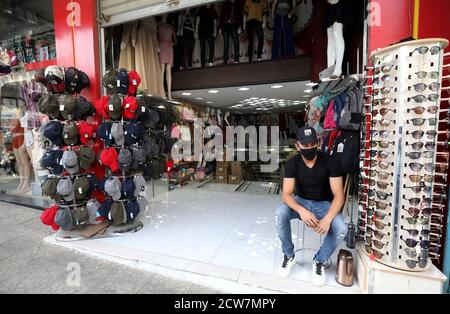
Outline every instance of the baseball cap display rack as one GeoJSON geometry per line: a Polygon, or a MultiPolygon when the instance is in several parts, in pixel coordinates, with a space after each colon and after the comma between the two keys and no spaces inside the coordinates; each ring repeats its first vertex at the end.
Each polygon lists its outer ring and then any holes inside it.
{"type": "Polygon", "coordinates": [[[365,124],[361,144],[359,206],[358,236],[365,243],[358,248],[369,255],[371,259],[395,268],[416,272],[428,270],[433,263],[439,265],[439,257],[443,244],[443,238],[446,219],[445,205],[447,201],[448,139],[449,118],[448,103],[441,100],[444,57],[444,49],[449,45],[446,39],[422,39],[399,44],[375,51],[370,57],[372,66],[367,68],[369,82],[366,87],[365,124]]]}

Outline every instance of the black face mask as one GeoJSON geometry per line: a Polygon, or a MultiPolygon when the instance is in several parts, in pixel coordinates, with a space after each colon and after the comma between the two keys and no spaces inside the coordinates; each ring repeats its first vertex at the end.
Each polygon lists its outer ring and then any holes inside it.
{"type": "Polygon", "coordinates": [[[307,160],[311,161],[312,160],[316,157],[318,152],[316,147],[309,149],[302,149],[300,150],[300,154],[307,160]]]}

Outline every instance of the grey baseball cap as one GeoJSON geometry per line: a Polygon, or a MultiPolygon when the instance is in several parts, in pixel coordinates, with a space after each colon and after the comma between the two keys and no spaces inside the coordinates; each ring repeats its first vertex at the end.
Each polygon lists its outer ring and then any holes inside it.
{"type": "Polygon", "coordinates": [[[148,199],[147,201],[146,197],[139,197],[138,199],[137,197],[137,202],[139,206],[140,212],[142,212],[146,210],[149,204],[148,199]]]}
{"type": "Polygon", "coordinates": [[[133,180],[134,180],[135,187],[134,196],[137,197],[138,197],[140,192],[145,192],[146,182],[143,176],[141,175],[136,175],[133,180]]]}
{"type": "Polygon", "coordinates": [[[89,224],[91,224],[93,225],[101,223],[101,221],[96,220],[96,218],[101,215],[98,212],[99,209],[101,205],[98,201],[93,199],[94,200],[91,200],[87,203],[86,208],[88,212],[89,218],[89,224]]]}
{"type": "Polygon", "coordinates": [[[145,162],[147,158],[147,154],[145,150],[142,148],[135,148],[137,149],[133,149],[133,167],[134,169],[138,169],[141,164],[145,163],[145,162]]]}
{"type": "Polygon", "coordinates": [[[63,154],[62,159],[62,163],[66,171],[70,173],[71,174],[75,174],[79,172],[79,167],[77,154],[72,150],[65,150],[63,154]]]}
{"type": "Polygon", "coordinates": [[[125,141],[125,138],[123,126],[120,122],[114,122],[112,125],[111,130],[111,134],[117,146],[118,145],[124,145],[125,141]]]}
{"type": "Polygon", "coordinates": [[[66,177],[64,177],[60,179],[60,180],[57,187],[57,192],[60,196],[64,198],[64,200],[69,202],[74,200],[74,195],[73,184],[70,178],[66,177]]]}
{"type": "Polygon", "coordinates": [[[73,220],[71,212],[69,208],[65,207],[60,207],[60,208],[57,212],[54,220],[56,225],[60,226],[63,230],[67,231],[72,229],[73,227],[73,220]]]}
{"type": "Polygon", "coordinates": [[[111,196],[114,201],[118,201],[121,197],[121,182],[118,178],[114,177],[110,177],[112,178],[109,178],[105,181],[104,190],[107,194],[111,196]]]}
{"type": "Polygon", "coordinates": [[[130,150],[128,149],[123,148],[119,150],[118,161],[120,169],[125,172],[130,171],[133,161],[132,155],[130,150]]]}

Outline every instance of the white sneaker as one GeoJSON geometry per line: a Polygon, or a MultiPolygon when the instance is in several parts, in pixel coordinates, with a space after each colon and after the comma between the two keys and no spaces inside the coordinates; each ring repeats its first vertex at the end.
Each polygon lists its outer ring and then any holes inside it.
{"type": "Polygon", "coordinates": [[[322,263],[317,262],[313,260],[312,267],[312,281],[313,285],[320,287],[322,287],[324,286],[326,282],[325,265],[322,263]]]}
{"type": "Polygon", "coordinates": [[[288,278],[292,269],[296,262],[295,257],[295,255],[291,258],[284,256],[284,260],[279,270],[279,276],[283,278],[288,278]]]}

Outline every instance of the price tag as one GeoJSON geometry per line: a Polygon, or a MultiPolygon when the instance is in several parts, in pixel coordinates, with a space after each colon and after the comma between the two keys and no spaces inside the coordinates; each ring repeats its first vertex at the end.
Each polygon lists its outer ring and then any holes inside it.
{"type": "Polygon", "coordinates": [[[340,143],[337,148],[337,152],[339,153],[343,153],[345,145],[342,143],[340,143]]]}
{"type": "Polygon", "coordinates": [[[90,137],[89,136],[88,133],[85,133],[84,136],[86,138],[90,137]]]}
{"type": "Polygon", "coordinates": [[[136,86],[137,84],[136,80],[133,79],[132,82],[132,84],[136,86]]]}
{"type": "Polygon", "coordinates": [[[59,108],[60,111],[64,111],[65,106],[64,105],[60,105],[59,108]]]}
{"type": "Polygon", "coordinates": [[[109,139],[112,140],[112,134],[110,132],[109,137],[109,139]]]}
{"type": "Polygon", "coordinates": [[[120,87],[121,86],[120,81],[121,80],[117,80],[117,87],[120,87]]]}
{"type": "Polygon", "coordinates": [[[80,186],[78,189],[78,193],[81,194],[83,193],[82,189],[80,186]]]}
{"type": "Polygon", "coordinates": [[[145,187],[143,186],[141,186],[141,192],[145,191],[145,187]]]}
{"type": "Polygon", "coordinates": [[[59,165],[63,166],[63,161],[61,158],[59,161],[59,165]]]}
{"type": "Polygon", "coordinates": [[[147,111],[145,110],[147,109],[143,106],[141,110],[143,112],[147,111]]]}
{"type": "Polygon", "coordinates": [[[130,106],[130,104],[126,104],[125,107],[127,110],[130,106]]]}
{"type": "Polygon", "coordinates": [[[125,130],[124,135],[127,135],[128,133],[128,131],[126,131],[125,130]]]}
{"type": "Polygon", "coordinates": [[[64,134],[64,139],[67,139],[69,137],[67,133],[64,134]]]}
{"type": "Polygon", "coordinates": [[[108,107],[109,111],[113,111],[114,109],[113,110],[113,105],[109,105],[108,107]]]}

